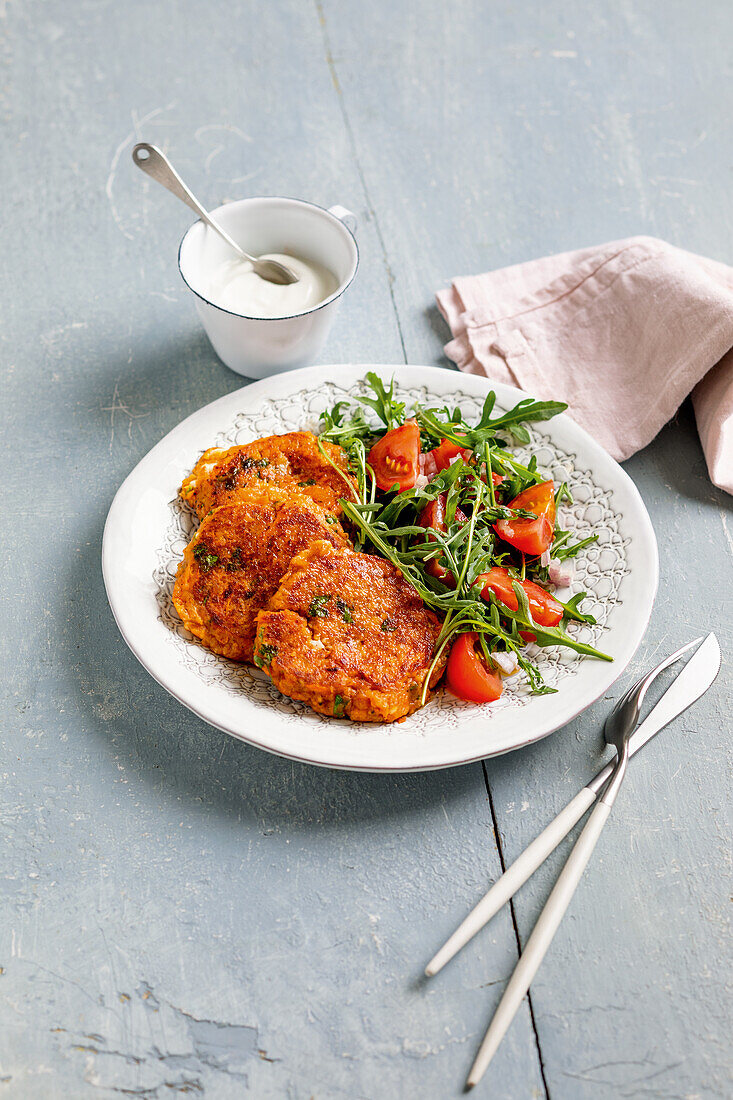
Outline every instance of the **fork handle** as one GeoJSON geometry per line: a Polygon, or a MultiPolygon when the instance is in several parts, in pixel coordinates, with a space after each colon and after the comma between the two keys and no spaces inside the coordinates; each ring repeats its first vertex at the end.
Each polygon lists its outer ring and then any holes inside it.
{"type": "Polygon", "coordinates": [[[596,792],[586,786],[573,799],[505,871],[473,909],[426,967],[425,974],[432,977],[482,928],[533,874],[596,800],[596,792]]]}
{"type": "Polygon", "coordinates": [[[469,1074],[466,1086],[473,1087],[482,1077],[516,1013],[546,953],[573,896],[609,815],[611,806],[599,800],[583,829],[544,907],[507,986],[469,1074]]]}

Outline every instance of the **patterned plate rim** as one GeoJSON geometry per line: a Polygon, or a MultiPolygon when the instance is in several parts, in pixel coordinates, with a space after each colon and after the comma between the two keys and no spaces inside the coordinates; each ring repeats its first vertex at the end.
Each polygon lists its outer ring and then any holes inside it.
{"type": "MultiPolygon", "coordinates": [[[[514,388],[441,368],[383,364],[335,365],[312,367],[252,383],[205,406],[174,427],[138,464],[117,492],[105,525],[102,555],[104,577],[111,609],[125,641],[150,674],[169,692],[202,719],[233,736],[283,756],[323,766],[372,771],[410,771],[455,766],[522,747],[550,734],[583,712],[620,676],[643,638],[656,591],[658,567],[656,541],[648,514],[631,479],[585,432],[564,415],[543,426],[545,445],[562,451],[558,441],[571,444],[564,457],[579,458],[592,486],[601,487],[608,500],[617,499],[623,510],[613,513],[629,525],[623,544],[631,563],[620,581],[628,574],[634,615],[614,640],[614,662],[590,677],[575,706],[570,699],[573,676],[566,677],[562,705],[537,706],[558,696],[536,697],[514,711],[511,733],[496,737],[496,722],[476,714],[477,707],[458,719],[458,732],[448,745],[431,732],[400,734],[402,726],[352,726],[326,719],[314,724],[310,712],[304,722],[287,719],[303,731],[299,736],[278,730],[276,707],[263,708],[260,700],[240,699],[270,717],[254,733],[246,707],[225,706],[183,669],[173,668],[151,626],[146,582],[126,567],[138,550],[132,533],[144,488],[162,481],[171,487],[196,458],[191,439],[196,437],[201,449],[210,442],[214,423],[234,425],[236,418],[285,401],[304,393],[315,394],[325,383],[353,386],[371,369],[386,375],[394,373],[404,389],[429,389],[434,396],[452,401],[456,392],[478,401],[493,387],[502,406],[514,403],[524,395],[514,388]],[[486,730],[486,736],[476,735],[479,722],[486,730]],[[136,619],[133,604],[141,614],[136,619]]],[[[153,531],[142,542],[148,564],[164,537],[160,516],[161,491],[155,495],[153,531]]]]}

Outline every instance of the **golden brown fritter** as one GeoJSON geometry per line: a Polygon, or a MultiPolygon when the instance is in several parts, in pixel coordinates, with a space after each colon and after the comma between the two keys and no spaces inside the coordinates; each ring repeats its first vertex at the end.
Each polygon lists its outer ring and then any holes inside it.
{"type": "MultiPolygon", "coordinates": [[[[267,671],[281,693],[305,702],[319,713],[363,721],[394,721],[418,709],[423,686],[431,664],[441,624],[395,567],[383,559],[321,541],[296,556],[267,609],[258,614],[254,662],[267,671]]],[[[438,682],[445,662],[443,658],[431,675],[430,688],[438,682]]]]}
{"type": "Polygon", "coordinates": [[[226,449],[212,448],[204,452],[191,473],[182,483],[180,496],[193,507],[199,517],[205,516],[212,509],[238,500],[252,488],[260,488],[266,484],[308,496],[330,513],[340,515],[339,497],[351,498],[355,489],[355,480],[348,470],[347,456],[341,447],[325,442],[320,444],[328,457],[324,457],[315,434],[308,432],[295,432],[265,437],[247,444],[226,449]]]}
{"type": "Polygon", "coordinates": [[[264,486],[258,492],[250,490],[246,499],[216,509],[202,521],[196,534],[186,549],[177,573],[173,595],[174,604],[186,627],[214,652],[238,661],[252,661],[256,616],[275,592],[293,557],[317,540],[327,540],[324,545],[349,545],[348,539],[339,522],[307,497],[264,486]]]}

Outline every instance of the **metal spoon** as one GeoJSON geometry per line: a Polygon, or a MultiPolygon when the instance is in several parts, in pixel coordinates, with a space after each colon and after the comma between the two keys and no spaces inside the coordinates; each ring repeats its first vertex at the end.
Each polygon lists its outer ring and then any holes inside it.
{"type": "Polygon", "coordinates": [[[164,154],[155,146],[143,142],[135,145],[132,151],[132,157],[135,164],[150,176],[169,190],[187,205],[233,249],[242,258],[250,261],[256,274],[266,281],[282,285],[287,285],[297,282],[298,278],[292,270],[278,261],[254,257],[243,250],[210,215],[198,201],[182,180],[164,154]]]}

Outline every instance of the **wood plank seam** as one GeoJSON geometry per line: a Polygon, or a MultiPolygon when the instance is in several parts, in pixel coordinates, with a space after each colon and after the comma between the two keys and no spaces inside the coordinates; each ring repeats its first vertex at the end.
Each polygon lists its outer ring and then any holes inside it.
{"type": "MultiPolygon", "coordinates": [[[[506,872],[506,864],[497,821],[485,760],[482,764],[483,773],[494,831],[496,845],[502,873],[506,872]]],[[[531,989],[527,993],[527,998],[532,1029],[535,1040],[541,1077],[544,1087],[546,1100],[551,1100],[545,1069],[538,1029],[536,1022],[532,1000],[531,989]]],[[[509,907],[517,948],[517,957],[521,955],[522,945],[515,910],[513,897],[509,902],[509,907]]]]}
{"type": "MultiPolygon", "coordinates": [[[[321,0],[314,0],[324,41],[325,56],[339,104],[358,176],[361,182],[368,208],[374,220],[375,228],[382,252],[383,260],[387,274],[389,291],[402,348],[404,362],[407,363],[407,355],[400,316],[393,290],[394,276],[388,257],[379,219],[371,199],[369,189],[359,157],[354,134],[341,88],[331,48],[325,14],[321,0]]],[[[538,1062],[546,1100],[551,1100],[545,1070],[530,992],[527,996],[533,1034],[537,1050],[538,1062]]],[[[499,856],[502,872],[506,869],[504,857],[485,764],[481,762],[488,796],[497,850],[499,856]]],[[[517,957],[521,952],[521,944],[513,901],[509,904],[517,949],[517,957]]]]}
{"type": "Polygon", "coordinates": [[[314,0],[324,44],[325,57],[344,123],[356,170],[361,183],[367,207],[372,218],[379,243],[387,276],[388,289],[394,313],[403,355],[403,361],[407,364],[407,355],[402,326],[393,290],[395,276],[390,264],[378,216],[374,207],[359,156],[352,126],[348,115],[331,48],[325,14],[321,0],[314,0]]]}

